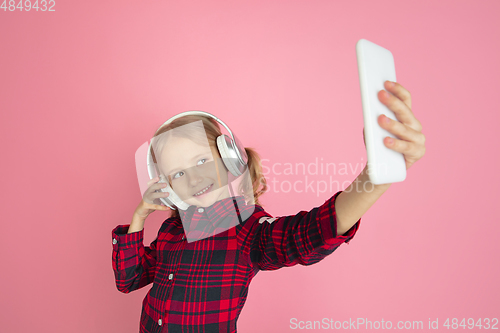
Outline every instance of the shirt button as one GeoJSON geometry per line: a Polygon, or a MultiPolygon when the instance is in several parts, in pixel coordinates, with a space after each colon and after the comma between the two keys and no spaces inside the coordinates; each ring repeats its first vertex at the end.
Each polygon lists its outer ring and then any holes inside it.
{"type": "Polygon", "coordinates": [[[204,209],[202,208],[198,208],[198,212],[200,213],[204,212],[204,209]]]}
{"type": "Polygon", "coordinates": [[[171,275],[170,273],[168,277],[170,281],[171,279],[172,281],[173,276],[172,272],[171,275]]]}
{"type": "Polygon", "coordinates": [[[186,239],[185,238],[184,234],[182,237],[182,240],[186,239]]]}
{"type": "Polygon", "coordinates": [[[162,325],[162,321],[161,317],[158,321],[158,325],[161,326],[162,325]]]}
{"type": "Polygon", "coordinates": [[[117,241],[114,237],[113,239],[113,244],[116,244],[117,242],[117,241]]]}

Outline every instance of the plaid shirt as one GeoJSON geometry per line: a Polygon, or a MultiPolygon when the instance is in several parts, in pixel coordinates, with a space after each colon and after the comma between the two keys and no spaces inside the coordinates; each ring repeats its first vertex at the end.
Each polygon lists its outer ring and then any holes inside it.
{"type": "Polygon", "coordinates": [[[238,213],[242,216],[246,208],[254,210],[249,218],[226,231],[194,242],[187,243],[180,217],[169,218],[162,224],[157,237],[147,248],[143,244],[143,230],[127,234],[130,225],[119,225],[112,232],[113,245],[112,260],[117,289],[125,294],[153,283],[143,302],[140,320],[140,332],[156,333],[197,332],[213,333],[218,332],[236,333],[236,323],[246,299],[250,282],[259,270],[274,270],[299,264],[308,266],[317,263],[333,252],[344,242],[349,243],[359,228],[360,220],[341,236],[336,236],[336,222],[335,199],[342,191],[338,191],[322,205],[308,212],[300,211],[295,215],[273,218],[259,206],[246,206],[243,197],[223,199],[206,208],[202,213],[195,211],[192,218],[202,223],[213,222],[232,214],[234,219],[238,213]],[[239,200],[236,213],[234,200],[239,200]]]}

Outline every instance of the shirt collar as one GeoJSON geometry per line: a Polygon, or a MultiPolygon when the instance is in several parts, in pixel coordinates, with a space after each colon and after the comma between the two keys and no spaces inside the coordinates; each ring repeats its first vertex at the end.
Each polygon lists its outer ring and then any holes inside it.
{"type": "Polygon", "coordinates": [[[190,225],[192,221],[204,220],[204,224],[214,228],[220,225],[227,225],[227,219],[234,219],[238,214],[238,218],[234,221],[242,220],[246,220],[249,214],[251,215],[250,209],[255,209],[254,205],[247,205],[243,196],[238,196],[234,197],[230,197],[222,199],[207,207],[199,207],[194,205],[190,205],[187,210],[179,210],[179,216],[185,225],[190,225]],[[203,208],[202,212],[197,211],[199,208],[203,208]]]}

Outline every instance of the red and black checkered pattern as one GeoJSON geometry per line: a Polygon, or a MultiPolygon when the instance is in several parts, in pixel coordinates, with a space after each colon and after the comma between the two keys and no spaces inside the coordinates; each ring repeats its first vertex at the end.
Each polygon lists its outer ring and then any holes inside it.
{"type": "Polygon", "coordinates": [[[333,252],[344,242],[348,243],[358,230],[361,219],[349,230],[341,236],[336,235],[335,199],[342,192],[339,191],[322,205],[308,212],[301,211],[294,215],[273,218],[258,205],[246,206],[243,197],[229,198],[220,200],[200,213],[193,208],[185,212],[195,223],[216,224],[222,219],[235,219],[244,214],[246,209],[252,210],[247,219],[220,233],[194,242],[187,242],[180,217],[164,220],[157,237],[147,248],[143,244],[143,230],[127,234],[129,225],[119,225],[112,231],[113,245],[112,262],[118,291],[128,293],[153,283],[143,302],[140,323],[140,333],[166,332],[170,333],[181,332],[236,332],[236,323],[246,299],[250,282],[259,270],[274,270],[299,264],[308,266],[318,262],[333,252]]]}

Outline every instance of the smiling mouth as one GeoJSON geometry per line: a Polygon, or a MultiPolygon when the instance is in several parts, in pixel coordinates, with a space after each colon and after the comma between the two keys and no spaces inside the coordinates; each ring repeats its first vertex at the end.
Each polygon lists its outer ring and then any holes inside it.
{"type": "Polygon", "coordinates": [[[208,186],[197,193],[192,196],[198,197],[201,196],[209,191],[213,185],[214,184],[212,184],[208,186]]]}

